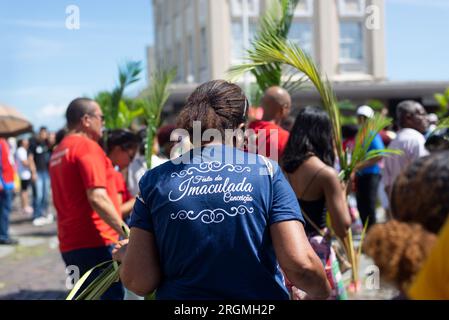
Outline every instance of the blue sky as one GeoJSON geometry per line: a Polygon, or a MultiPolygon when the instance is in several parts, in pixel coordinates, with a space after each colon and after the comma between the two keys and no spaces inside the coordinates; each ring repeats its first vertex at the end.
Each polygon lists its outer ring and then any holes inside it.
{"type": "MultiPolygon", "coordinates": [[[[75,97],[82,95],[92,96],[98,91],[112,88],[117,80],[117,66],[127,60],[141,60],[145,62],[145,47],[154,43],[151,0],[114,1],[102,0],[41,0],[37,1],[21,0],[0,0],[0,102],[16,107],[34,123],[35,127],[46,125],[54,130],[59,128],[64,124],[63,115],[67,104],[75,97]],[[66,13],[66,6],[76,4],[80,9],[80,30],[65,29],[66,13]]],[[[449,28],[449,0],[385,0],[387,17],[386,33],[387,61],[387,75],[392,80],[449,80],[449,64],[448,60],[449,46],[447,35],[449,28]]],[[[146,74],[143,74],[142,80],[132,88],[130,93],[136,92],[146,86],[146,74]]]]}

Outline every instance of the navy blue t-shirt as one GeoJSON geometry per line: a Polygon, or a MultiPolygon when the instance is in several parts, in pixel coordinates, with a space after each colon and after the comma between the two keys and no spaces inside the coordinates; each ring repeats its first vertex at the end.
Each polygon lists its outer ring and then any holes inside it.
{"type": "Polygon", "coordinates": [[[146,173],[140,182],[140,194],[134,208],[130,226],[146,230],[154,234],[160,257],[163,279],[157,291],[157,299],[290,299],[276,259],[269,231],[270,225],[283,221],[296,220],[304,222],[295,194],[284,176],[277,163],[258,155],[246,153],[229,146],[221,145],[214,145],[195,149],[177,159],[166,163],[146,173]]]}

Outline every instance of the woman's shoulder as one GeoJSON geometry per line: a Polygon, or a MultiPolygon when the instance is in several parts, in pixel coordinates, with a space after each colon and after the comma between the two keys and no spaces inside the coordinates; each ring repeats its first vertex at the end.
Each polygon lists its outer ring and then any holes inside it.
{"type": "Polygon", "coordinates": [[[309,172],[312,176],[316,175],[316,179],[321,182],[328,183],[333,181],[338,180],[338,174],[336,170],[332,167],[324,163],[322,160],[315,156],[310,158],[303,164],[302,169],[309,172]]]}

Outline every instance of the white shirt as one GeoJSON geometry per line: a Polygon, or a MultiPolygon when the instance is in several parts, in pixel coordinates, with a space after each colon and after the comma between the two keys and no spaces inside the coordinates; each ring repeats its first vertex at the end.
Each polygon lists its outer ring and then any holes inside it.
{"type": "Polygon", "coordinates": [[[25,166],[22,161],[27,161],[28,157],[28,154],[26,149],[22,147],[19,147],[16,152],[17,161],[18,165],[18,172],[21,180],[30,180],[31,178],[31,171],[29,167],[30,166],[25,166]]]}
{"type": "Polygon", "coordinates": [[[391,187],[401,172],[405,169],[413,162],[419,158],[429,155],[428,151],[425,147],[425,137],[418,131],[410,128],[406,128],[399,131],[396,138],[391,143],[388,147],[390,149],[397,149],[402,151],[403,155],[394,155],[386,157],[384,161],[385,164],[383,172],[383,182],[386,187],[391,187]]]}
{"type": "MultiPolygon", "coordinates": [[[[131,162],[128,168],[128,190],[132,196],[136,196],[139,191],[139,184],[138,186],[140,180],[147,171],[147,166],[145,156],[139,155],[131,162]]],[[[168,159],[163,159],[153,154],[151,160],[152,169],[168,161],[168,159]]]]}

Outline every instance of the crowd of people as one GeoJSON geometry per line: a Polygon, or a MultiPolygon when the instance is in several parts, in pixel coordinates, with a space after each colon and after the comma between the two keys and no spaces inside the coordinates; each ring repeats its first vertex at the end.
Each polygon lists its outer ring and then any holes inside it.
{"type": "MultiPolygon", "coordinates": [[[[402,101],[396,108],[397,133],[388,127],[374,137],[368,149],[382,151],[385,147],[400,150],[402,154],[385,157],[379,156],[357,166],[349,182],[342,182],[338,174],[339,166],[330,117],[319,107],[302,107],[291,122],[292,99],[287,91],[279,87],[268,88],[260,104],[264,112],[261,120],[248,121],[249,103],[240,87],[225,81],[210,81],[198,87],[190,96],[175,125],[160,127],[152,151],[152,167],[147,169],[146,129],[136,132],[123,129],[104,131],[104,114],[96,102],[85,97],[71,101],[66,113],[67,127],[56,135],[42,128],[34,139],[19,139],[15,156],[21,184],[20,197],[24,213],[32,215],[36,226],[51,222],[53,216],[48,214],[50,182],[57,219],[59,247],[66,266],[78,266],[81,275],[98,264],[114,259],[122,263],[119,283],[115,283],[101,298],[108,299],[139,298],[155,291],[158,299],[347,299],[347,293],[341,277],[342,260],[333,244],[333,235],[343,240],[360,216],[360,224],[367,225],[368,231],[362,250],[373,259],[386,280],[397,286],[405,298],[449,298],[448,263],[442,249],[447,243],[447,225],[437,241],[449,213],[447,194],[449,176],[447,130],[436,130],[422,105],[414,101],[402,101]],[[235,135],[231,140],[210,138],[208,129],[224,133],[228,130],[244,130],[244,136],[235,135]],[[377,221],[378,201],[387,210],[386,221],[377,221]],[[208,136],[199,143],[194,142],[196,121],[201,125],[200,137],[208,136]],[[182,152],[186,139],[194,146],[186,153],[182,152]],[[356,200],[356,209],[347,200],[351,194],[356,200]],[[131,227],[130,239],[126,237],[124,225],[131,227]],[[33,190],[32,202],[27,198],[30,186],[33,190]],[[247,145],[249,140],[255,142],[255,147],[247,145]],[[187,134],[177,134],[180,128],[187,134]]],[[[2,187],[1,196],[1,244],[15,243],[7,234],[9,210],[14,187],[13,169],[7,141],[0,138],[2,187]]],[[[345,152],[351,154],[359,128],[343,127],[345,152]]],[[[362,106],[356,111],[360,127],[376,113],[370,106],[362,106]]],[[[84,287],[98,275],[92,273],[84,287]]]]}
{"type": "Polygon", "coordinates": [[[56,134],[49,132],[46,127],[41,127],[37,134],[28,134],[17,139],[11,138],[7,140],[2,137],[0,141],[1,167],[0,165],[1,179],[0,194],[1,200],[0,204],[1,210],[1,225],[0,244],[7,245],[13,245],[19,242],[15,239],[10,237],[9,232],[9,218],[11,213],[14,196],[18,194],[20,198],[20,209],[24,217],[32,219],[32,224],[37,227],[52,223],[54,220],[54,214],[51,209],[50,182],[48,168],[51,153],[56,143],[56,134]]]}

